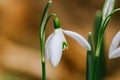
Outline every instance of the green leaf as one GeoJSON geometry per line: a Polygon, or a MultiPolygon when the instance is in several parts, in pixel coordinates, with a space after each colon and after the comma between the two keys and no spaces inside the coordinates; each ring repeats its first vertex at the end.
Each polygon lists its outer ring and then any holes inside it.
{"type": "MultiPolygon", "coordinates": [[[[94,65],[93,75],[93,79],[91,80],[103,80],[104,79],[105,71],[105,67],[106,61],[105,62],[105,57],[104,53],[105,55],[104,50],[104,38],[102,38],[102,43],[100,48],[100,52],[98,53],[100,53],[99,57],[97,56],[95,56],[94,65]]],[[[97,12],[96,17],[94,28],[94,36],[95,48],[96,46],[98,42],[97,43],[98,40],[99,32],[101,28],[102,18],[102,14],[101,11],[97,12]]]]}
{"type": "Polygon", "coordinates": [[[94,31],[93,33],[94,35],[93,34],[94,38],[95,49],[97,44],[99,31],[100,30],[102,21],[102,12],[100,10],[96,12],[96,16],[94,26],[94,31]]]}
{"type": "Polygon", "coordinates": [[[92,80],[93,73],[94,59],[94,52],[93,45],[92,34],[90,32],[88,36],[88,41],[91,46],[91,51],[87,51],[87,58],[86,71],[86,80],[92,80]]]}

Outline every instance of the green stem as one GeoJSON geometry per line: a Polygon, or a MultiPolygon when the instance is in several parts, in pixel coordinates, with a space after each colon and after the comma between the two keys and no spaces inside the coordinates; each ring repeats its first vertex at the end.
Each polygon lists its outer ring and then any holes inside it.
{"type": "Polygon", "coordinates": [[[104,31],[103,32],[101,28],[98,35],[98,39],[96,48],[95,57],[94,67],[93,70],[94,68],[93,73],[93,80],[97,79],[96,78],[96,72],[98,65],[100,53],[102,41],[103,41],[104,31]]]}
{"type": "Polygon", "coordinates": [[[42,80],[46,80],[46,75],[45,71],[46,73],[45,62],[45,44],[44,46],[45,42],[45,38],[46,26],[50,18],[50,17],[55,16],[57,16],[52,14],[47,18],[45,25],[42,35],[41,40],[40,38],[41,42],[40,40],[41,46],[41,59],[42,63],[41,61],[42,65],[42,80]]]}
{"type": "Polygon", "coordinates": [[[99,34],[97,45],[96,50],[95,56],[98,57],[99,57],[100,53],[101,45],[103,37],[103,34],[99,34]]]}
{"type": "Polygon", "coordinates": [[[47,17],[48,19],[48,14],[50,7],[50,6],[52,2],[52,0],[49,0],[44,10],[41,21],[40,26],[40,36],[42,37],[45,25],[46,25],[47,17]]]}
{"type": "Polygon", "coordinates": [[[49,15],[46,21],[46,23],[43,30],[43,37],[45,35],[46,29],[47,26],[46,26],[48,22],[51,17],[56,17],[56,14],[55,13],[51,13],[53,14],[49,15]]]}
{"type": "Polygon", "coordinates": [[[41,43],[41,57],[42,69],[42,80],[46,80],[46,73],[45,60],[45,52],[44,43],[44,39],[42,39],[40,43],[41,43]]]}
{"type": "Polygon", "coordinates": [[[99,59],[99,57],[95,57],[94,64],[93,68],[94,66],[93,71],[93,75],[92,80],[95,80],[96,78],[96,73],[98,72],[96,72],[99,59]]]}
{"type": "Polygon", "coordinates": [[[45,42],[45,37],[44,28],[46,25],[48,21],[48,14],[50,6],[52,2],[53,1],[49,0],[47,4],[43,13],[43,14],[40,25],[40,34],[39,32],[40,36],[40,41],[41,53],[41,57],[42,71],[42,80],[46,80],[46,71],[45,58],[45,44],[44,46],[45,42]]]}

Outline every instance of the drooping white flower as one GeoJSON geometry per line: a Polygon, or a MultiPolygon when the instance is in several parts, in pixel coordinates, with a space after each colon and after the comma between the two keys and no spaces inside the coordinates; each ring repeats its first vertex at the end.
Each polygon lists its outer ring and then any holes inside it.
{"type": "Polygon", "coordinates": [[[65,34],[74,39],[81,45],[87,49],[87,50],[91,50],[91,47],[85,38],[84,38],[79,34],[75,32],[61,29],[62,28],[58,28],[54,30],[54,31],[48,38],[45,45],[46,58],[50,60],[51,64],[55,67],[57,66],[60,61],[60,60],[62,56],[62,50],[69,48],[68,47],[64,34],[65,34]]]}
{"type": "Polygon", "coordinates": [[[103,8],[103,22],[105,20],[107,16],[109,16],[112,12],[114,8],[114,5],[116,0],[106,0],[106,1],[103,8]]]}
{"type": "Polygon", "coordinates": [[[120,30],[115,36],[112,41],[109,52],[109,57],[110,59],[120,57],[120,48],[119,43],[120,45],[120,30]]]}

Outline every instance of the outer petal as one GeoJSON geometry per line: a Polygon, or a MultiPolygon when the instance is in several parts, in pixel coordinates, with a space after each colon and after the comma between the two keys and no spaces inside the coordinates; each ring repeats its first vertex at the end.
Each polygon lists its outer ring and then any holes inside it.
{"type": "Polygon", "coordinates": [[[62,42],[63,38],[61,36],[62,31],[58,29],[57,30],[56,28],[55,33],[51,40],[49,44],[50,45],[48,49],[50,57],[50,60],[53,66],[56,67],[59,63],[62,56],[62,42]]]}
{"type": "MultiPolygon", "coordinates": [[[[113,39],[110,47],[109,53],[109,57],[112,58],[112,55],[117,55],[112,53],[117,49],[118,45],[119,47],[120,39],[120,30],[113,39]]],[[[116,52],[115,51],[115,53],[116,53],[116,52]]],[[[119,52],[119,54],[120,54],[120,53],[119,52]]]]}
{"type": "Polygon", "coordinates": [[[109,56],[110,59],[120,57],[120,48],[118,48],[112,52],[109,56]]]}
{"type": "Polygon", "coordinates": [[[49,59],[49,53],[48,49],[51,47],[50,44],[51,41],[54,35],[54,31],[48,38],[46,41],[45,46],[45,53],[46,59],[49,59]]]}
{"type": "Polygon", "coordinates": [[[63,30],[64,33],[69,36],[76,40],[77,42],[88,50],[91,50],[91,46],[90,45],[84,37],[83,37],[79,34],[75,32],[66,30],[63,30]]]}

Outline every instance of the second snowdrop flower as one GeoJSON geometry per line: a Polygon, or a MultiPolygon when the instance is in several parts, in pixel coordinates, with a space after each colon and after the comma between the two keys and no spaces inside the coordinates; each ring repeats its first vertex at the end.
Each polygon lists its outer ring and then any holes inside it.
{"type": "Polygon", "coordinates": [[[119,47],[120,41],[120,30],[115,36],[113,39],[110,47],[109,56],[110,59],[120,57],[120,45],[119,47]]]}
{"type": "Polygon", "coordinates": [[[112,12],[114,8],[115,2],[117,0],[106,0],[105,4],[103,8],[103,22],[105,20],[107,16],[109,16],[112,12]]]}
{"type": "Polygon", "coordinates": [[[91,47],[85,38],[84,38],[79,34],[75,32],[61,29],[60,27],[60,23],[59,19],[55,17],[54,20],[54,26],[55,30],[54,31],[48,38],[46,42],[45,47],[46,58],[50,60],[51,64],[55,67],[58,65],[61,59],[62,55],[62,50],[64,50],[68,48],[67,42],[64,35],[65,34],[74,39],[81,45],[88,50],[91,50],[91,47]]]}

